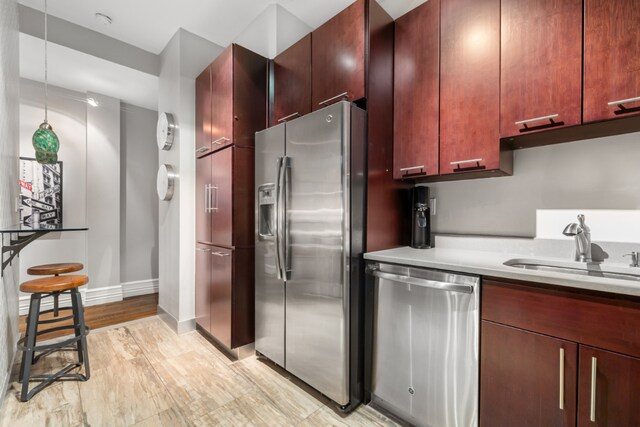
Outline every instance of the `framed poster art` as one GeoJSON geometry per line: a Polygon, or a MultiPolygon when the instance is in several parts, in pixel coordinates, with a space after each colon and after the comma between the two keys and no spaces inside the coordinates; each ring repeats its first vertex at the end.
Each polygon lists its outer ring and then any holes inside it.
{"type": "Polygon", "coordinates": [[[63,166],[61,161],[51,164],[40,164],[33,158],[20,157],[19,183],[20,187],[19,205],[20,213],[20,223],[27,228],[57,228],[62,225],[63,215],[63,166]]]}

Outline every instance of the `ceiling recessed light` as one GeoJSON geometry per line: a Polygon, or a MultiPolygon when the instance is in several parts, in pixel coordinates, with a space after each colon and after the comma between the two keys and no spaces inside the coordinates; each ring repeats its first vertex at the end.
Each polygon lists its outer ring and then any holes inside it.
{"type": "Polygon", "coordinates": [[[98,107],[99,103],[93,98],[87,98],[87,102],[90,106],[94,107],[98,107]]]}
{"type": "Polygon", "coordinates": [[[112,22],[112,18],[107,15],[100,13],[96,13],[95,16],[96,20],[101,24],[105,26],[107,26],[111,24],[112,22]]]}

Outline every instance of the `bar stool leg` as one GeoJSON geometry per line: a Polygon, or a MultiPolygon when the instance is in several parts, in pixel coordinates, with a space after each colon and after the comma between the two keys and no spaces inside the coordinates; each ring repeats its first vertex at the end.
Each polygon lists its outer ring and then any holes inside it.
{"type": "Polygon", "coordinates": [[[25,403],[28,399],[29,385],[32,363],[34,356],[34,348],[36,344],[36,335],[41,299],[41,295],[36,293],[31,295],[27,329],[26,349],[23,353],[22,362],[20,373],[21,386],[21,395],[20,400],[25,403]]]}
{"type": "Polygon", "coordinates": [[[90,370],[87,346],[86,337],[86,327],[84,317],[84,313],[81,295],[77,288],[71,289],[71,296],[73,311],[75,336],[77,337],[82,335],[82,338],[77,342],[78,362],[85,365],[85,377],[84,382],[90,378],[90,370]]]}

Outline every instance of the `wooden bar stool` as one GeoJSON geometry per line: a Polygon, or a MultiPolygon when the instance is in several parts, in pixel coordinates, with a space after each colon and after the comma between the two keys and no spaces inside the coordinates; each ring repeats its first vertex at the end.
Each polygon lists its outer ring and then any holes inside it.
{"type": "Polygon", "coordinates": [[[89,279],[84,275],[64,275],[48,277],[28,281],[20,284],[20,291],[31,294],[29,311],[25,336],[18,341],[18,349],[23,351],[19,380],[22,385],[20,399],[23,403],[30,400],[34,395],[56,380],[67,379],[86,381],[90,378],[89,362],[86,337],[89,331],[85,324],[82,300],[78,288],[88,283],[89,279]],[[36,375],[31,375],[31,367],[42,357],[57,351],[70,349],[77,352],[78,362],[71,363],[54,374],[36,375]],[[74,331],[74,337],[56,343],[41,345],[36,345],[37,336],[68,329],[74,331]],[[41,302],[42,298],[53,297],[55,301],[62,294],[70,294],[72,306],[40,311],[41,302]],[[39,331],[38,326],[42,324],[50,324],[65,321],[73,319],[73,325],[56,326],[39,331]],[[53,319],[41,320],[39,316],[53,312],[57,316],[53,319]],[[56,312],[72,311],[71,315],[58,318],[56,312]],[[84,366],[85,374],[69,372],[74,369],[84,366]],[[30,391],[28,384],[32,381],[40,383],[30,391]]]}
{"type": "MultiPolygon", "coordinates": [[[[33,266],[27,269],[27,275],[44,276],[50,276],[48,275],[58,276],[64,274],[76,272],[82,270],[84,267],[82,263],[56,263],[52,264],[48,264],[33,266]]],[[[54,317],[58,317],[58,311],[59,303],[58,294],[53,295],[54,309],[54,317]]]]}

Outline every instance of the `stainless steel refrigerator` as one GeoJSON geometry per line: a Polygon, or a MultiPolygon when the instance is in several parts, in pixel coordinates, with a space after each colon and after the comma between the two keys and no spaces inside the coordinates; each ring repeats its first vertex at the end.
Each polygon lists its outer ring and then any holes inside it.
{"type": "Polygon", "coordinates": [[[359,361],[362,345],[361,294],[364,274],[362,260],[366,183],[365,159],[366,131],[366,112],[350,103],[342,101],[291,121],[256,133],[256,274],[256,330],[256,350],[348,410],[360,402],[362,390],[362,368],[359,361]]]}

